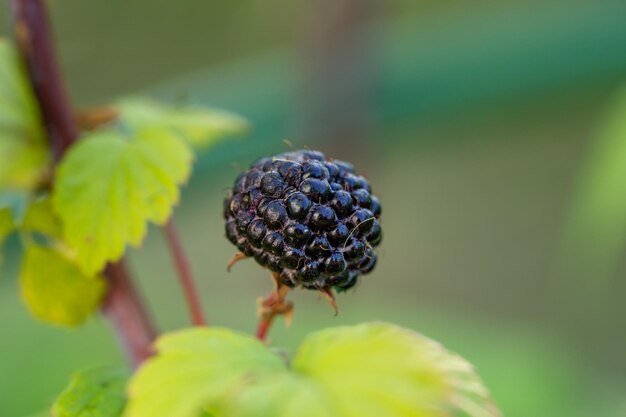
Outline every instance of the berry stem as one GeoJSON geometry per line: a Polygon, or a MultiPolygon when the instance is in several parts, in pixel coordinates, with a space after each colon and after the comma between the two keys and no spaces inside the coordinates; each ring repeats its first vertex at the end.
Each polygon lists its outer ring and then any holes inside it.
{"type": "Polygon", "coordinates": [[[261,341],[266,341],[269,330],[270,329],[273,322],[273,317],[272,319],[268,319],[262,318],[259,322],[256,333],[256,337],[261,341]]]}
{"type": "MultiPolygon", "coordinates": [[[[54,153],[55,161],[59,161],[67,150],[78,138],[79,132],[58,65],[46,6],[44,0],[10,0],[14,35],[17,46],[25,63],[30,82],[37,100],[50,145],[54,153]]],[[[127,353],[130,362],[136,366],[149,356],[152,342],[156,336],[156,332],[146,308],[134,288],[131,277],[122,262],[107,265],[104,273],[109,283],[109,290],[102,306],[102,310],[113,326],[127,353]]]]}
{"type": "Polygon", "coordinates": [[[285,300],[285,298],[289,290],[289,288],[285,286],[278,286],[276,290],[273,292],[265,299],[261,298],[259,305],[259,315],[260,319],[257,327],[256,336],[260,341],[265,341],[276,316],[280,315],[284,315],[288,324],[291,320],[291,316],[293,309],[293,304],[285,300]]]}
{"type": "Polygon", "coordinates": [[[275,314],[272,314],[271,310],[263,310],[269,308],[277,303],[279,295],[277,291],[271,293],[268,297],[264,299],[260,299],[260,305],[261,309],[260,313],[260,317],[256,332],[256,337],[262,341],[266,341],[270,329],[273,323],[274,317],[275,319],[275,314]]]}
{"type": "Polygon", "coordinates": [[[163,230],[174,265],[177,271],[179,280],[186,299],[192,323],[197,326],[205,326],[206,324],[200,300],[191,269],[191,267],[182,245],[172,218],[170,218],[168,222],[163,226],[163,230]]]}

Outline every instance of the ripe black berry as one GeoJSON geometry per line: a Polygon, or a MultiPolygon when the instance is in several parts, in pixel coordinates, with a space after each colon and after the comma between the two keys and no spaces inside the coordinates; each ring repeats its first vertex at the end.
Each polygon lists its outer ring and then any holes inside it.
{"type": "MultiPolygon", "coordinates": [[[[286,210],[281,201],[272,201],[266,206],[263,216],[264,220],[270,228],[275,229],[282,227],[288,218],[287,210],[286,210]]],[[[248,213],[254,216],[254,213],[248,213]]]]}
{"type": "Polygon", "coordinates": [[[284,233],[292,244],[301,244],[307,242],[311,236],[312,233],[309,227],[303,224],[299,223],[293,223],[288,226],[284,229],[284,233]]]}
{"type": "Polygon", "coordinates": [[[312,205],[312,203],[307,196],[299,192],[296,192],[287,197],[286,202],[287,207],[288,211],[290,217],[294,219],[301,219],[305,217],[308,213],[312,205]]]}
{"type": "Polygon", "coordinates": [[[321,152],[304,150],[286,153],[255,161],[249,170],[238,176],[224,204],[224,216],[226,220],[226,236],[245,256],[252,257],[260,264],[277,273],[278,283],[292,287],[298,286],[310,289],[327,290],[332,287],[339,291],[344,291],[355,286],[360,275],[370,272],[376,265],[377,259],[374,249],[381,241],[382,233],[379,221],[381,210],[380,202],[371,192],[371,188],[366,178],[356,174],[353,166],[347,162],[326,160],[321,152]]]}
{"type": "Polygon", "coordinates": [[[332,208],[323,205],[319,205],[315,207],[312,213],[310,223],[312,227],[316,230],[326,230],[333,226],[336,220],[336,216],[335,212],[332,208]]]}
{"type": "Polygon", "coordinates": [[[332,191],[329,183],[325,180],[314,178],[307,178],[299,185],[299,190],[305,194],[314,201],[319,203],[323,203],[327,200],[330,195],[332,191]]]}
{"type": "Polygon", "coordinates": [[[335,192],[335,193],[331,202],[331,205],[335,210],[338,214],[347,214],[353,207],[353,202],[351,194],[343,190],[339,190],[335,192]]]}

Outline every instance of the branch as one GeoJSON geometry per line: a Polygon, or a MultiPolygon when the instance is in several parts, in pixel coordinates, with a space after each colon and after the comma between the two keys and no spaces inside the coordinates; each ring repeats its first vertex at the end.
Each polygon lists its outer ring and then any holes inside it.
{"type": "Polygon", "coordinates": [[[180,283],[185,295],[192,323],[197,326],[204,326],[206,323],[202,310],[201,304],[194,280],[190,265],[186,256],[181,242],[178,235],[172,218],[163,226],[163,231],[165,235],[169,250],[173,258],[174,265],[177,271],[180,283]]]}
{"type": "Polygon", "coordinates": [[[116,330],[120,342],[124,347],[128,357],[135,368],[152,354],[152,343],[156,336],[156,332],[146,311],[141,302],[124,262],[121,261],[117,263],[108,264],[105,270],[105,274],[108,279],[109,285],[108,292],[102,307],[103,312],[116,330]]]}
{"type": "Polygon", "coordinates": [[[26,64],[32,86],[40,107],[43,120],[57,161],[75,140],[79,134],[58,66],[47,11],[42,0],[10,0],[16,42],[26,64]]]}
{"type": "MultiPolygon", "coordinates": [[[[21,54],[24,60],[33,89],[37,99],[47,134],[57,163],[64,153],[78,138],[79,132],[70,103],[67,96],[56,58],[51,29],[47,11],[43,0],[10,0],[15,38],[21,54]]],[[[129,276],[122,263],[108,265],[104,272],[109,282],[109,292],[101,308],[113,325],[126,348],[131,362],[136,366],[149,355],[152,342],[156,336],[156,332],[142,301],[136,292],[129,276]]]]}

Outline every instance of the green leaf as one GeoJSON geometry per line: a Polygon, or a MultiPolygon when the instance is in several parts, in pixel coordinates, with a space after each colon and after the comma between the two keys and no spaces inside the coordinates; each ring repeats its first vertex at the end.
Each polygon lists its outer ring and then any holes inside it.
{"type": "Polygon", "coordinates": [[[443,349],[440,345],[414,332],[385,323],[370,323],[361,325],[332,328],[312,334],[305,341],[296,355],[290,368],[266,347],[250,337],[219,329],[193,329],[166,336],[158,345],[158,355],[149,361],[131,381],[126,417],[199,417],[205,409],[217,417],[446,417],[454,416],[477,417],[494,417],[500,415],[483,384],[467,362],[443,349]],[[158,394],[167,390],[168,396],[158,394]]]}
{"type": "Polygon", "coordinates": [[[44,410],[34,414],[30,414],[26,417],[51,417],[51,413],[50,410],[44,410]]]}
{"type": "MultiPolygon", "coordinates": [[[[340,414],[335,406],[336,398],[325,387],[313,380],[305,378],[293,373],[285,372],[281,374],[271,376],[247,386],[220,403],[216,408],[215,417],[344,417],[344,414],[340,414]]],[[[359,417],[379,416],[378,415],[366,412],[359,417]]],[[[359,414],[346,414],[345,416],[354,415],[359,414]]],[[[389,414],[381,414],[385,416],[389,414]]]]}
{"type": "Polygon", "coordinates": [[[320,383],[332,397],[337,416],[437,416],[462,415],[479,417],[499,415],[492,402],[487,391],[469,363],[444,349],[441,345],[415,332],[385,323],[369,323],[360,325],[332,328],[315,333],[305,340],[293,362],[293,370],[320,383]]]}
{"type": "Polygon", "coordinates": [[[249,336],[218,328],[198,328],[178,332],[167,335],[158,340],[156,347],[159,353],[159,357],[146,363],[133,378],[129,390],[129,395],[133,400],[129,402],[125,416],[130,417],[191,417],[198,417],[204,411],[213,406],[233,389],[244,387],[247,381],[256,379],[269,372],[279,372],[285,370],[285,364],[262,344],[249,336]]]}
{"type": "Polygon", "coordinates": [[[15,227],[13,217],[10,208],[4,207],[0,207],[0,249],[2,244],[7,237],[14,231],[15,227]]]}
{"type": "Polygon", "coordinates": [[[26,248],[20,277],[22,294],[24,301],[32,314],[43,321],[66,326],[75,326],[80,324],[99,308],[102,299],[105,293],[106,284],[103,278],[99,276],[85,276],[73,262],[60,251],[31,244],[26,248]]]}
{"type": "Polygon", "coordinates": [[[47,196],[31,203],[26,210],[24,217],[20,226],[20,230],[26,232],[35,232],[44,234],[50,237],[57,238],[61,237],[62,233],[62,227],[59,219],[53,211],[51,202],[49,197],[47,196]]]}
{"type": "Polygon", "coordinates": [[[6,207],[0,207],[0,265],[2,264],[3,258],[3,252],[2,254],[3,245],[8,236],[14,231],[15,227],[13,218],[12,213],[10,209],[6,207]]]}
{"type": "Polygon", "coordinates": [[[123,255],[126,245],[139,246],[146,234],[148,221],[161,225],[170,217],[173,207],[179,200],[178,186],[187,181],[190,173],[193,157],[189,147],[172,132],[156,129],[143,129],[133,139],[126,139],[115,131],[101,131],[86,137],[70,150],[59,166],[52,199],[53,206],[60,218],[64,229],[65,240],[76,251],[78,264],[88,276],[102,270],[107,261],[116,261],[123,255]]]}
{"type": "Polygon", "coordinates": [[[125,403],[125,387],[129,375],[127,370],[111,366],[102,366],[79,372],[72,377],[69,385],[57,399],[52,409],[54,417],[118,417],[122,415],[125,403]]]}
{"type": "Polygon", "coordinates": [[[132,98],[121,101],[118,106],[122,122],[132,128],[153,127],[159,127],[171,129],[181,134],[194,147],[204,148],[223,138],[242,135],[250,129],[247,121],[241,117],[232,113],[217,109],[196,107],[172,107],[144,98],[132,98]]]}
{"type": "Polygon", "coordinates": [[[44,134],[40,116],[34,95],[26,78],[18,56],[12,44],[4,39],[0,39],[0,161],[0,189],[32,189],[41,179],[49,165],[50,157],[44,134]]]}

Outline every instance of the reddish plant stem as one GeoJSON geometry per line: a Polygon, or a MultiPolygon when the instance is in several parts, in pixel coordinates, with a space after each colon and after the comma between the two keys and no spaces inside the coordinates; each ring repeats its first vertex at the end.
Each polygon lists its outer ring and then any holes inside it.
{"type": "Polygon", "coordinates": [[[151,347],[156,334],[151,321],[145,310],[124,262],[109,263],[105,269],[105,274],[108,279],[109,285],[107,296],[102,307],[102,311],[116,330],[119,340],[124,348],[129,359],[134,367],[139,365],[153,353],[151,347]]]}
{"type": "MultiPolygon", "coordinates": [[[[265,341],[267,337],[275,318],[279,315],[284,315],[287,321],[290,322],[293,309],[293,304],[285,300],[285,298],[289,290],[289,288],[285,286],[277,286],[277,289],[267,297],[265,299],[261,299],[259,306],[259,321],[256,333],[256,337],[261,341],[265,341]]],[[[276,273],[274,277],[276,281],[277,279],[276,273]]]]}
{"type": "Polygon", "coordinates": [[[179,279],[182,288],[186,299],[192,323],[197,326],[206,326],[206,321],[202,309],[200,300],[191,269],[190,264],[186,256],[172,218],[170,218],[163,228],[163,230],[179,279]]]}
{"type": "Polygon", "coordinates": [[[15,38],[26,65],[32,86],[40,106],[42,118],[54,152],[55,159],[59,160],[63,154],[76,139],[79,134],[69,102],[58,65],[47,10],[43,0],[10,0],[15,38]]]}
{"type": "Polygon", "coordinates": [[[256,337],[261,341],[266,341],[268,333],[270,329],[273,322],[273,319],[267,319],[263,318],[259,321],[256,333],[256,337]]]}
{"type": "MultiPolygon", "coordinates": [[[[272,314],[268,311],[261,311],[259,322],[257,327],[256,334],[257,339],[262,341],[266,341],[269,331],[273,323],[276,314],[272,314]]],[[[266,307],[270,308],[275,305],[278,301],[279,296],[276,290],[261,302],[261,308],[266,307]]]]}
{"type": "MultiPolygon", "coordinates": [[[[65,89],[57,61],[47,10],[43,0],[10,0],[15,38],[26,67],[40,110],[45,127],[56,161],[60,160],[64,153],[78,139],[79,131],[65,89]]],[[[105,300],[102,309],[113,325],[119,337],[123,342],[132,363],[136,365],[149,356],[152,342],[156,336],[156,331],[142,302],[134,288],[130,277],[122,262],[115,264],[109,264],[104,271],[110,285],[108,295],[105,300]]]]}

